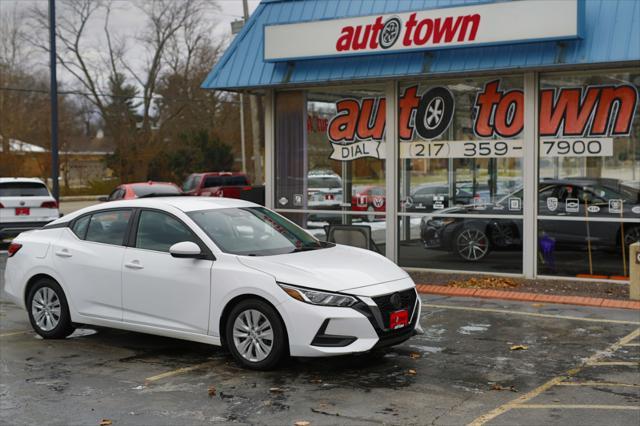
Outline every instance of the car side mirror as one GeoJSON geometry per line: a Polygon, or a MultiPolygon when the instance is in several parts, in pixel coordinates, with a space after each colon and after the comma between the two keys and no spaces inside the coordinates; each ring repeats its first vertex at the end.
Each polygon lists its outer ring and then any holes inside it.
{"type": "Polygon", "coordinates": [[[106,196],[101,196],[96,199],[100,202],[104,202],[108,201],[108,197],[106,196]]]}
{"type": "Polygon", "coordinates": [[[189,258],[196,259],[203,258],[202,252],[200,248],[196,243],[189,241],[185,241],[174,244],[170,247],[169,252],[172,257],[179,258],[189,258]]]}

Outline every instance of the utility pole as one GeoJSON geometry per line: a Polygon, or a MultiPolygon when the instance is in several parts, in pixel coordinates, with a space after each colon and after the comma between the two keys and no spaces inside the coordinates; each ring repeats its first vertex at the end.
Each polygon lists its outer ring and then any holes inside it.
{"type": "MultiPolygon", "coordinates": [[[[250,101],[252,133],[254,168],[254,184],[260,185],[264,180],[262,168],[261,146],[260,139],[260,134],[258,110],[258,100],[255,95],[249,95],[250,101]]],[[[248,4],[247,0],[243,0],[243,12],[245,25],[249,18],[248,4]]]]}
{"type": "Polygon", "coordinates": [[[55,0],[49,0],[49,24],[50,46],[50,92],[51,114],[51,162],[52,192],[55,199],[59,202],[59,186],[58,177],[59,173],[58,132],[58,111],[56,63],[56,29],[55,6],[55,0]]]}

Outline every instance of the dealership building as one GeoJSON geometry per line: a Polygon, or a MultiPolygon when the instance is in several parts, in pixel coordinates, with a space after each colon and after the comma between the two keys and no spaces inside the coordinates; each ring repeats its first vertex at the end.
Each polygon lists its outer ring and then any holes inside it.
{"type": "Polygon", "coordinates": [[[629,244],[640,240],[640,124],[638,98],[640,83],[640,2],[633,0],[519,0],[515,1],[433,0],[263,0],[203,83],[204,88],[261,95],[265,111],[265,170],[266,204],[323,239],[332,228],[341,239],[371,230],[371,246],[404,268],[598,280],[629,280],[629,244]]]}

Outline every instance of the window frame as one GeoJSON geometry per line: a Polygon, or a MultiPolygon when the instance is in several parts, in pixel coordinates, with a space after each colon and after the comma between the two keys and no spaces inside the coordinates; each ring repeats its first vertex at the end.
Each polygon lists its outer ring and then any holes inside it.
{"type": "Polygon", "coordinates": [[[203,255],[203,260],[208,260],[215,261],[216,257],[210,249],[185,221],[174,214],[162,209],[145,207],[143,208],[135,208],[133,214],[130,228],[125,241],[125,246],[132,249],[141,250],[156,253],[162,253],[171,256],[170,252],[150,249],[142,248],[136,246],[137,235],[140,221],[140,216],[143,211],[149,211],[164,214],[174,219],[184,226],[191,234],[195,242],[200,248],[203,255]]]}

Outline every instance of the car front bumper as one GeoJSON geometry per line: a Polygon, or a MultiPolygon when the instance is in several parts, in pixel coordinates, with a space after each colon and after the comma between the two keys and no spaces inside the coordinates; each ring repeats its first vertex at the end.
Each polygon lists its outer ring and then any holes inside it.
{"type": "Polygon", "coordinates": [[[378,306],[374,300],[380,298],[358,295],[360,301],[352,307],[329,307],[307,304],[294,299],[286,300],[279,307],[287,328],[291,356],[310,357],[331,356],[365,352],[375,348],[396,345],[421,332],[420,322],[421,304],[412,282],[411,287],[407,287],[406,280],[398,280],[396,285],[391,287],[387,294],[411,291],[416,295],[411,300],[409,324],[397,330],[390,330],[385,319],[390,314],[384,307],[378,306]]]}

